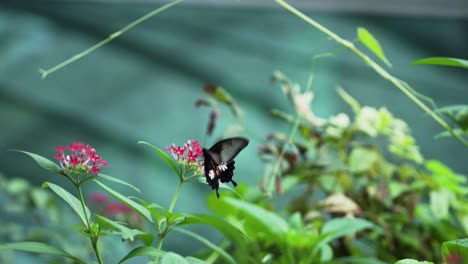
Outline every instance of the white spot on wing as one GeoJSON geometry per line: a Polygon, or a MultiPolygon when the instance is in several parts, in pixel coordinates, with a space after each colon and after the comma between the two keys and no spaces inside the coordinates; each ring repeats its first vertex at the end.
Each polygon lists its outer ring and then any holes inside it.
{"type": "Polygon", "coordinates": [[[209,178],[213,180],[215,176],[215,174],[214,170],[210,170],[208,174],[208,176],[211,177],[209,178]]]}
{"type": "Polygon", "coordinates": [[[224,171],[227,170],[227,165],[223,163],[219,165],[218,164],[218,168],[220,171],[224,171]]]}

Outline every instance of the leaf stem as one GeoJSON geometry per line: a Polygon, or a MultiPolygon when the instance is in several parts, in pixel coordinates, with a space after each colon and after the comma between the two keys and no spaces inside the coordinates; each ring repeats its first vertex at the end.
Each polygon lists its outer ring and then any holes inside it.
{"type": "Polygon", "coordinates": [[[99,264],[103,264],[103,261],[99,251],[98,246],[99,233],[95,234],[91,227],[91,224],[87,212],[86,208],[83,194],[81,188],[81,183],[83,182],[79,182],[75,184],[75,185],[78,191],[80,201],[85,218],[87,227],[86,228],[88,233],[89,233],[92,246],[99,264]]]}
{"type": "Polygon", "coordinates": [[[44,69],[40,68],[39,71],[43,80],[50,74],[78,60],[92,52],[111,41],[123,34],[137,25],[141,23],[155,15],[185,0],[176,0],[156,9],[132,22],[120,30],[109,35],[109,37],[87,49],[54,66],[48,69],[44,69]]]}
{"type": "MultiPolygon", "coordinates": [[[[169,211],[171,214],[173,210],[180,194],[182,187],[185,181],[185,176],[181,177],[177,188],[169,207],[168,211],[169,211]]],[[[160,250],[162,249],[163,242],[166,235],[167,230],[169,230],[168,225],[163,232],[162,230],[159,235],[159,240],[157,245],[157,249],[160,250]]],[[[154,263],[157,264],[159,260],[159,256],[157,256],[154,263]]]]}
{"type": "Polygon", "coordinates": [[[184,179],[181,179],[179,182],[178,186],[175,193],[168,210],[171,214],[175,206],[175,204],[180,194],[182,188],[183,182],[184,184],[184,179]]]}

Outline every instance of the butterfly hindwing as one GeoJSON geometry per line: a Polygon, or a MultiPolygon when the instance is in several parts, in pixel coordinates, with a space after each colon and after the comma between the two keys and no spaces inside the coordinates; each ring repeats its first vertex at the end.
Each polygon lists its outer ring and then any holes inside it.
{"type": "Polygon", "coordinates": [[[238,184],[232,179],[234,175],[235,163],[234,159],[242,149],[248,145],[249,141],[244,138],[236,137],[222,140],[218,142],[209,149],[203,149],[204,163],[204,169],[206,180],[212,189],[215,189],[218,197],[219,197],[219,182],[226,183],[231,181],[235,187],[238,184]]]}

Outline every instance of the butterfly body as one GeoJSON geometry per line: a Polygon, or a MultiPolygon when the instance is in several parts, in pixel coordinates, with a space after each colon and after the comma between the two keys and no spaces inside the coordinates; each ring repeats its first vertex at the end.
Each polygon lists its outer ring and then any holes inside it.
{"type": "Polygon", "coordinates": [[[235,186],[238,184],[232,179],[234,175],[235,163],[234,159],[241,150],[247,146],[249,142],[247,139],[239,137],[235,137],[222,140],[218,142],[209,149],[203,149],[204,163],[204,169],[206,180],[210,187],[215,190],[218,198],[219,198],[219,182],[225,183],[230,182],[235,186]]]}

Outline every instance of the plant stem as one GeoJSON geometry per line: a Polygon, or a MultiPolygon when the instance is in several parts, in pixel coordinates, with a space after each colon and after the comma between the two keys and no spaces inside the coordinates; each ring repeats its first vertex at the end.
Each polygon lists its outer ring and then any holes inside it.
{"type": "Polygon", "coordinates": [[[99,264],[103,264],[103,261],[98,248],[98,242],[99,234],[95,234],[91,227],[91,225],[88,214],[86,208],[83,194],[81,188],[81,182],[75,184],[76,188],[77,188],[82,208],[86,221],[86,228],[88,233],[89,233],[92,246],[99,264]]]}
{"type": "Polygon", "coordinates": [[[175,193],[170,205],[168,211],[172,213],[173,210],[175,206],[175,204],[180,194],[182,188],[183,182],[184,184],[184,179],[182,178],[179,182],[178,186],[175,193]]]}
{"type": "MultiPolygon", "coordinates": [[[[185,178],[183,175],[180,179],[178,186],[171,202],[168,210],[171,214],[175,206],[177,200],[180,194],[182,187],[183,183],[184,185],[185,178]]],[[[157,249],[160,250],[161,250],[165,236],[166,236],[166,231],[168,230],[167,226],[166,229],[159,234],[159,240],[157,245],[157,249]]],[[[157,256],[154,263],[157,264],[159,260],[159,256],[157,256]]]]}
{"type": "Polygon", "coordinates": [[[454,132],[452,128],[438,115],[427,106],[404,85],[402,81],[392,75],[366,55],[355,47],[353,43],[342,38],[307,16],[284,1],[282,0],[275,0],[278,4],[284,8],[331,38],[337,42],[350,50],[363,60],[382,77],[390,82],[408,97],[414,103],[431,117],[465,146],[468,147],[468,142],[458,134],[454,132]]]}
{"type": "Polygon", "coordinates": [[[48,75],[85,56],[118,37],[127,31],[155,15],[185,0],[176,0],[156,9],[132,22],[120,30],[111,34],[109,37],[96,44],[80,53],[76,54],[68,59],[59,64],[48,69],[44,69],[40,68],[39,70],[42,79],[45,79],[48,75]]]}

